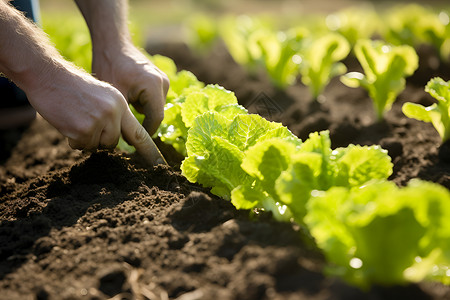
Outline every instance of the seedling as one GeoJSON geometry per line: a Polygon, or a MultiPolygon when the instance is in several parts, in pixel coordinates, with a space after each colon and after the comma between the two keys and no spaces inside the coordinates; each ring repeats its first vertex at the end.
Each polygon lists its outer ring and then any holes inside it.
{"type": "Polygon", "coordinates": [[[262,56],[263,54],[258,43],[260,39],[260,32],[265,32],[273,30],[271,25],[260,18],[252,17],[246,15],[242,15],[237,17],[229,16],[222,19],[220,23],[219,30],[220,35],[226,45],[229,52],[235,61],[246,68],[249,72],[252,75],[256,74],[261,65],[262,56]]]}
{"type": "Polygon", "coordinates": [[[260,51],[262,55],[261,59],[267,73],[273,84],[278,88],[283,89],[290,85],[294,84],[297,76],[299,73],[299,66],[302,62],[302,59],[299,53],[303,46],[305,39],[309,34],[307,29],[302,27],[296,27],[285,32],[281,31],[277,32],[268,30],[262,30],[255,33],[253,37],[260,48],[260,51]]]}
{"type": "Polygon", "coordinates": [[[353,47],[359,39],[370,39],[379,30],[380,20],[373,8],[369,7],[350,7],[328,15],[325,20],[327,26],[330,30],[338,33],[345,37],[351,45],[353,47]]]}
{"type": "Polygon", "coordinates": [[[401,5],[389,11],[386,17],[386,24],[383,35],[384,39],[390,43],[397,45],[402,45],[406,44],[414,47],[418,47],[422,44],[428,44],[434,47],[440,55],[442,59],[448,61],[450,52],[449,23],[449,17],[448,12],[442,11],[436,11],[424,6],[416,4],[401,5]]]}
{"type": "Polygon", "coordinates": [[[414,49],[410,46],[390,46],[380,41],[360,40],[356,44],[354,49],[356,56],[362,67],[365,74],[357,72],[351,72],[341,77],[341,81],[347,86],[355,88],[360,86],[367,90],[371,99],[372,98],[378,121],[383,119],[385,111],[390,110],[399,93],[403,91],[405,87],[405,77],[412,75],[418,67],[418,57],[414,49]]]}
{"type": "Polygon", "coordinates": [[[304,84],[308,86],[314,99],[317,99],[325,87],[333,77],[343,74],[347,70],[344,64],[339,61],[345,58],[348,54],[350,50],[350,46],[346,39],[340,35],[335,33],[330,33],[316,40],[312,41],[310,45],[305,46],[306,51],[303,54],[303,62],[300,66],[301,79],[304,84]]]}
{"type": "Polygon", "coordinates": [[[441,78],[437,77],[430,80],[425,87],[425,91],[439,101],[431,105],[432,106],[425,107],[419,104],[408,102],[403,105],[402,110],[407,117],[416,119],[422,121],[432,123],[439,134],[443,142],[449,140],[450,136],[450,81],[445,81],[441,78]]]}
{"type": "Polygon", "coordinates": [[[354,284],[366,289],[375,284],[385,286],[405,283],[409,281],[417,282],[426,279],[432,279],[450,283],[448,268],[450,263],[448,238],[450,238],[450,194],[448,190],[437,184],[412,179],[406,188],[398,188],[393,182],[385,181],[370,182],[359,188],[348,189],[341,187],[334,187],[325,192],[313,192],[310,201],[306,204],[307,213],[304,220],[317,243],[331,264],[327,269],[327,273],[342,276],[354,284]]]}

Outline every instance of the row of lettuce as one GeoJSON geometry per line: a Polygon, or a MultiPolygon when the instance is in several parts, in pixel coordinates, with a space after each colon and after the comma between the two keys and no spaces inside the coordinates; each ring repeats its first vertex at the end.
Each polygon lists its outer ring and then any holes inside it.
{"type": "Polygon", "coordinates": [[[400,188],[386,179],[392,174],[393,166],[387,152],[378,146],[366,146],[350,145],[344,148],[331,149],[328,131],[311,133],[307,140],[301,141],[281,124],[269,121],[258,115],[248,114],[245,108],[239,105],[234,94],[217,85],[205,85],[188,71],[177,72],[175,64],[169,58],[154,55],[153,60],[156,65],[167,73],[171,81],[171,86],[167,100],[165,118],[157,133],[161,140],[172,145],[186,157],[181,166],[182,173],[188,180],[210,188],[212,193],[229,200],[239,209],[270,211],[276,220],[298,223],[309,232],[328,260],[327,272],[344,278],[350,282],[364,288],[377,284],[387,285],[430,279],[450,284],[450,192],[438,184],[413,179],[407,187],[400,188]]]}
{"type": "Polygon", "coordinates": [[[189,44],[197,50],[203,50],[221,39],[236,62],[242,65],[251,73],[255,73],[260,69],[265,70],[274,85],[282,89],[295,83],[298,78],[308,87],[314,99],[319,99],[325,88],[333,77],[341,76],[341,81],[350,87],[361,87],[367,90],[373,102],[377,118],[382,119],[385,112],[389,110],[397,97],[405,89],[405,78],[413,74],[418,67],[418,58],[415,49],[423,44],[431,45],[443,61],[450,60],[450,19],[447,11],[431,9],[417,4],[410,4],[388,8],[379,13],[373,9],[358,7],[348,8],[326,16],[312,16],[300,15],[295,26],[290,19],[288,28],[275,23],[276,18],[241,16],[227,16],[220,19],[204,15],[196,15],[188,22],[189,44]],[[355,55],[362,67],[364,73],[356,72],[347,73],[347,68],[342,62],[351,52],[355,55]]]}

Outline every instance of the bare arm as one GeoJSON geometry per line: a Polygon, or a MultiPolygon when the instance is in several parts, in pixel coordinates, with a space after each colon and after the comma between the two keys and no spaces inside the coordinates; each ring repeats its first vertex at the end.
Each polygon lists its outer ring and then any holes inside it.
{"type": "Polygon", "coordinates": [[[157,68],[132,44],[127,23],[127,0],[75,0],[88,25],[91,35],[93,46],[93,63],[92,67],[93,73],[97,78],[108,82],[120,90],[127,100],[141,113],[145,114],[144,126],[150,134],[154,133],[163,119],[165,99],[169,86],[169,81],[166,75],[157,68]]]}
{"type": "Polygon", "coordinates": [[[98,80],[63,59],[42,31],[30,22],[4,0],[0,0],[0,72],[4,74],[25,91],[30,102],[43,117],[69,139],[69,143],[73,148],[91,150],[101,147],[114,147],[119,139],[121,131],[127,141],[136,147],[138,151],[145,153],[148,160],[154,163],[158,156],[158,151],[150,137],[134,117],[128,107],[126,101],[119,91],[108,84],[98,80]]]}

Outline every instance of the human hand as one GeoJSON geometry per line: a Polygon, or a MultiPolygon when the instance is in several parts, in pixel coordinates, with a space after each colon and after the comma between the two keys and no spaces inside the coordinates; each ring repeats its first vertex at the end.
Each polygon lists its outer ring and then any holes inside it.
{"type": "MultiPolygon", "coordinates": [[[[0,71],[17,84],[27,94],[28,100],[45,119],[69,139],[70,146],[75,149],[92,150],[99,148],[113,148],[117,143],[121,133],[126,141],[130,143],[150,163],[157,164],[159,159],[164,163],[163,158],[149,135],[132,114],[125,99],[119,91],[105,82],[100,81],[66,61],[51,44],[42,31],[32,24],[21,14],[4,1],[0,1],[0,40],[9,42],[0,44],[0,71]]],[[[92,8],[94,12],[89,19],[99,23],[102,28],[97,33],[96,43],[104,38],[112,44],[117,37],[128,37],[125,19],[125,1],[80,1],[80,6],[92,8]],[[109,22],[100,21],[97,15],[105,15],[105,9],[109,9],[112,17],[109,22]],[[109,30],[117,22],[123,34],[109,30]]],[[[129,88],[126,96],[130,99],[141,99],[140,94],[148,94],[139,89],[129,88]]],[[[164,87],[157,85],[159,93],[153,90],[160,102],[163,98],[164,87]]],[[[137,65],[140,61],[139,56],[130,51],[126,51],[137,65]]],[[[122,88],[130,82],[122,79],[116,82],[122,88]]],[[[149,102],[141,101],[143,110],[148,110],[149,102]]],[[[142,69],[156,72],[145,63],[142,69]]],[[[119,72],[126,72],[128,67],[118,68],[119,72]]],[[[162,110],[154,109],[162,115],[162,110]]],[[[94,28],[98,25],[90,23],[94,28]]],[[[135,80],[139,81],[134,72],[135,80]]],[[[123,62],[124,66],[130,65],[123,62]]]]}
{"type": "Polygon", "coordinates": [[[133,105],[138,112],[144,114],[145,118],[143,124],[148,133],[152,135],[156,131],[164,117],[164,108],[166,96],[169,88],[169,81],[167,76],[161,71],[141,52],[136,47],[130,44],[121,47],[95,48],[93,54],[93,62],[92,66],[93,74],[99,79],[110,83],[122,93],[129,103],[133,105]]]}
{"type": "Polygon", "coordinates": [[[119,91],[110,85],[94,78],[90,75],[66,63],[66,66],[55,69],[45,78],[40,78],[40,82],[35,89],[28,91],[29,101],[44,118],[64,135],[68,138],[69,144],[73,149],[92,151],[99,148],[112,149],[117,145],[121,133],[126,141],[131,145],[150,163],[154,165],[165,162],[163,158],[150,136],[133,115],[129,108],[125,99],[119,91]]]}

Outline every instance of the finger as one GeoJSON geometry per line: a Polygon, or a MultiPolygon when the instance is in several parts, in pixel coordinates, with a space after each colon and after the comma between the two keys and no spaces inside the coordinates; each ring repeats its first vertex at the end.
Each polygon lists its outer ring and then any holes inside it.
{"type": "Polygon", "coordinates": [[[95,131],[91,136],[89,141],[85,146],[83,150],[90,152],[92,152],[99,148],[100,138],[102,133],[102,129],[100,128],[99,128],[95,130],[95,131]]]}
{"type": "Polygon", "coordinates": [[[105,150],[111,150],[111,151],[115,149],[119,141],[120,137],[120,135],[114,138],[110,137],[106,138],[103,137],[106,135],[111,135],[104,132],[103,132],[100,138],[100,143],[98,149],[105,150]]]}
{"type": "Polygon", "coordinates": [[[164,117],[164,109],[165,99],[162,94],[156,93],[150,89],[146,89],[139,95],[139,99],[133,103],[134,107],[141,113],[145,115],[145,118],[142,124],[149,134],[152,135],[155,133],[158,128],[164,117]]]}
{"type": "Polygon", "coordinates": [[[81,150],[91,152],[96,150],[99,146],[99,142],[102,130],[100,129],[96,129],[91,135],[74,138],[70,138],[69,136],[68,140],[69,144],[72,149],[81,150]]]}
{"type": "Polygon", "coordinates": [[[151,135],[152,135],[156,132],[164,118],[164,113],[162,109],[162,112],[153,111],[153,112],[149,114],[147,113],[142,125],[143,125],[147,132],[151,135]]]}
{"type": "Polygon", "coordinates": [[[128,108],[124,113],[122,120],[122,133],[125,141],[136,148],[136,151],[150,164],[155,166],[159,164],[167,164],[164,158],[149,135],[146,131],[139,123],[128,108]]]}
{"type": "Polygon", "coordinates": [[[84,148],[84,144],[83,144],[78,141],[71,138],[68,138],[68,142],[70,147],[75,150],[83,150],[84,148]]]}
{"type": "Polygon", "coordinates": [[[152,84],[143,89],[136,93],[134,98],[131,99],[131,102],[136,110],[140,113],[145,115],[145,118],[143,122],[144,127],[150,135],[154,134],[158,128],[164,117],[164,107],[166,100],[167,90],[168,86],[161,84],[152,84]]]}
{"type": "Polygon", "coordinates": [[[101,134],[99,142],[100,147],[103,149],[114,149],[118,143],[120,137],[121,127],[120,121],[118,118],[117,121],[112,121],[107,123],[101,134]]]}

